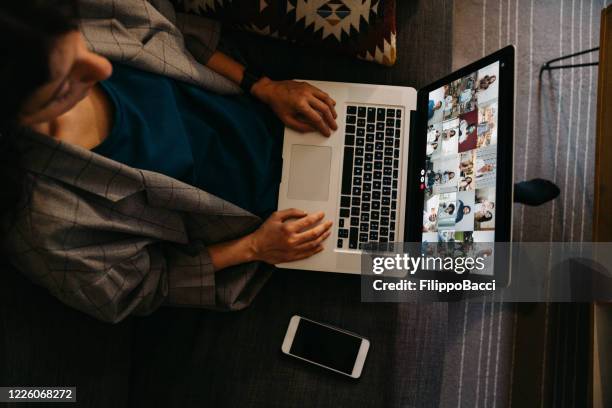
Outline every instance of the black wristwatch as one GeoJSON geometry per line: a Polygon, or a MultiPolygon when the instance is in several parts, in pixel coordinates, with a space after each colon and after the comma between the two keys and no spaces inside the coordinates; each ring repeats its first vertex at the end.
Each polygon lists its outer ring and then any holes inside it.
{"type": "Polygon", "coordinates": [[[264,76],[262,72],[252,67],[246,67],[245,72],[244,70],[243,78],[240,84],[241,89],[246,93],[250,93],[253,86],[258,81],[264,76]]]}

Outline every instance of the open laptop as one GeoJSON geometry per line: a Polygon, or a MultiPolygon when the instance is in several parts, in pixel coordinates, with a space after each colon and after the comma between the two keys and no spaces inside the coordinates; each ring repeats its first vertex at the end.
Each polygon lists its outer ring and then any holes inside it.
{"type": "Polygon", "coordinates": [[[278,266],[284,268],[331,272],[360,273],[362,250],[367,243],[404,242],[441,242],[463,240],[477,242],[509,242],[511,238],[513,129],[514,103],[514,46],[508,46],[419,90],[406,87],[315,81],[309,82],[330,94],[336,102],[338,129],[328,139],[317,133],[302,134],[287,128],[284,135],[282,179],[279,194],[278,208],[298,208],[308,212],[324,211],[327,219],[334,220],[332,235],[325,241],[325,250],[307,259],[278,266]]]}

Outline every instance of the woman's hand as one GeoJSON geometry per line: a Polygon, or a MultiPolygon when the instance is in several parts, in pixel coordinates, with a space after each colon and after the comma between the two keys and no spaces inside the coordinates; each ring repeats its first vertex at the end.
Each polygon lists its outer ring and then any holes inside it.
{"type": "Polygon", "coordinates": [[[318,131],[325,136],[330,136],[332,131],[337,129],[335,106],[336,102],[326,93],[308,83],[289,80],[283,81],[274,81],[267,78],[263,78],[254,84],[251,91],[253,95],[268,105],[287,126],[300,132],[307,132],[318,131]]]}
{"type": "Polygon", "coordinates": [[[330,220],[313,227],[323,219],[325,213],[321,212],[308,215],[303,211],[295,209],[274,212],[251,236],[251,245],[255,260],[261,261],[272,264],[294,261],[307,258],[323,250],[323,241],[330,236],[332,223],[330,220]]]}

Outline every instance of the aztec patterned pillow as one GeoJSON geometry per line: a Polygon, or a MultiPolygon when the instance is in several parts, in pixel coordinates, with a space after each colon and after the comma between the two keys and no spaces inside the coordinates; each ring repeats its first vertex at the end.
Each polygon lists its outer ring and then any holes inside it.
{"type": "Polygon", "coordinates": [[[396,62],[396,35],[395,0],[172,0],[179,11],[201,15],[220,20],[234,28],[251,31],[263,35],[287,40],[306,45],[322,46],[328,49],[335,50],[366,60],[390,66],[396,62]]]}

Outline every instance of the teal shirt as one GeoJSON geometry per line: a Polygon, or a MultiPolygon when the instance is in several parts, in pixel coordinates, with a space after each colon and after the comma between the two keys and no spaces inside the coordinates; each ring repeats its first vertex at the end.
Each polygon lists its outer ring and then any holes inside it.
{"type": "Polygon", "coordinates": [[[113,103],[115,110],[113,127],[107,138],[92,151],[132,167],[158,172],[198,187],[264,218],[276,210],[282,166],[282,147],[283,125],[266,106],[246,95],[234,96],[219,95],[179,81],[114,63],[112,76],[101,84],[113,103]]]}

